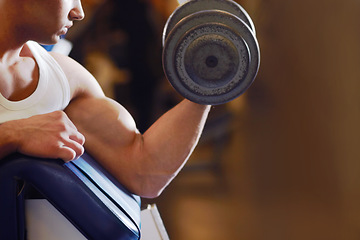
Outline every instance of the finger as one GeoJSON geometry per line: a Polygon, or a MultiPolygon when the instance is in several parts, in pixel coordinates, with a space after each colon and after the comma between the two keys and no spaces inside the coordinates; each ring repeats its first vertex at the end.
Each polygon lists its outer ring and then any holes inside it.
{"type": "Polygon", "coordinates": [[[64,114],[62,115],[64,122],[65,120],[66,125],[72,129],[74,129],[77,133],[78,131],[78,130],[74,123],[72,122],[65,112],[61,112],[64,114]]]}
{"type": "Polygon", "coordinates": [[[83,145],[77,142],[77,141],[70,140],[65,143],[64,142],[63,148],[68,148],[72,150],[75,154],[71,160],[73,160],[81,156],[84,152],[85,151],[83,145]]]}
{"type": "Polygon", "coordinates": [[[85,143],[85,139],[84,135],[80,133],[74,123],[70,120],[66,114],[64,116],[66,120],[67,126],[74,131],[71,132],[69,137],[70,139],[75,141],[82,145],[85,143]]]}
{"type": "Polygon", "coordinates": [[[85,141],[85,139],[84,135],[77,131],[75,132],[69,136],[69,140],[70,139],[77,142],[78,143],[82,145],[84,145],[85,141]]]}
{"type": "Polygon", "coordinates": [[[63,146],[57,151],[56,158],[59,158],[63,160],[64,162],[68,162],[73,160],[76,159],[76,153],[72,148],[65,146],[63,146]]]}

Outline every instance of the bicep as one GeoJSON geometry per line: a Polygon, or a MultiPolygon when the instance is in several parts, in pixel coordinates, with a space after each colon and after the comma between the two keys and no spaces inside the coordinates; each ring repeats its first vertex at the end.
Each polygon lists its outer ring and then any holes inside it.
{"type": "Polygon", "coordinates": [[[133,159],[140,159],[136,156],[141,152],[142,144],[142,136],[137,129],[134,121],[130,114],[118,103],[108,98],[78,98],[71,102],[65,111],[78,129],[85,137],[85,149],[91,155],[106,169],[131,191],[133,189],[132,184],[137,181],[134,175],[140,167],[139,162],[133,159]]]}
{"type": "Polygon", "coordinates": [[[90,151],[94,152],[94,154],[102,158],[114,153],[115,150],[117,154],[120,152],[124,154],[128,151],[140,135],[137,129],[133,118],[125,108],[113,100],[105,97],[101,98],[84,97],[73,100],[65,110],[65,111],[78,129],[85,137],[85,148],[90,151]]]}
{"type": "Polygon", "coordinates": [[[83,67],[78,63],[66,56],[56,54],[52,54],[62,68],[69,81],[72,95],[72,99],[65,111],[69,118],[75,125],[79,132],[85,136],[85,150],[91,155],[125,186],[130,190],[136,190],[137,173],[141,167],[141,156],[143,145],[143,137],[138,131],[134,120],[127,110],[121,105],[115,101],[106,97],[95,78],[83,67]]]}

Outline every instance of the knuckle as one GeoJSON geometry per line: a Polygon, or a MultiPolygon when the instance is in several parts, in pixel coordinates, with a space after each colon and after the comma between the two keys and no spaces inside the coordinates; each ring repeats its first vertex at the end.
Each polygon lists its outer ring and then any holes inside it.
{"type": "Polygon", "coordinates": [[[85,142],[85,136],[79,132],[78,131],[76,136],[77,138],[77,142],[81,144],[82,146],[85,142]]]}
{"type": "Polygon", "coordinates": [[[59,110],[57,111],[52,112],[52,116],[57,119],[59,119],[63,118],[65,113],[62,111],[59,110]]]}
{"type": "Polygon", "coordinates": [[[63,122],[60,122],[58,125],[58,130],[61,132],[68,132],[69,131],[69,127],[63,122]]]}
{"type": "Polygon", "coordinates": [[[62,132],[66,132],[70,133],[72,129],[71,126],[70,126],[65,122],[60,120],[56,122],[55,125],[57,131],[62,132]]]}
{"type": "Polygon", "coordinates": [[[54,116],[53,116],[55,120],[56,121],[60,122],[65,123],[68,121],[68,118],[65,112],[61,111],[56,111],[55,113],[54,111],[54,116]]]}
{"type": "Polygon", "coordinates": [[[83,145],[80,144],[76,142],[74,144],[74,148],[73,148],[77,153],[81,153],[85,150],[84,149],[83,145]]]}

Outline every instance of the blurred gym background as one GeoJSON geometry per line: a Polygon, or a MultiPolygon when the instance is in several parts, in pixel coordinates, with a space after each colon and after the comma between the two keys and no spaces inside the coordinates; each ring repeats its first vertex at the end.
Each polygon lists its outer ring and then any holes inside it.
{"type": "MultiPolygon", "coordinates": [[[[207,240],[230,239],[253,240],[301,240],[306,239],[347,240],[360,239],[360,66],[360,0],[238,0],[254,20],[261,51],[261,64],[258,76],[251,88],[241,97],[227,104],[213,107],[210,117],[200,144],[184,169],[159,198],[150,200],[143,199],[143,204],[156,202],[171,240],[207,240]]],[[[66,37],[74,44],[70,55],[89,69],[102,85],[107,95],[122,103],[133,115],[141,131],[145,131],[152,122],[181,99],[164,78],[161,65],[161,35],[166,20],[179,3],[175,0],[83,0],[86,17],[84,21],[77,23],[66,37]]]]}

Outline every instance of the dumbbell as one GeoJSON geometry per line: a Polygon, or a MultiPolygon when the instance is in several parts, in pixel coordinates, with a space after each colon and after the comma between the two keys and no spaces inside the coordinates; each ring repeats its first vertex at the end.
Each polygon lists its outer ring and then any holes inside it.
{"type": "Polygon", "coordinates": [[[167,20],[163,32],[162,42],[163,46],[162,59],[164,72],[171,85],[184,97],[194,102],[201,104],[217,105],[231,101],[245,92],[250,86],[256,77],[260,63],[260,52],[253,23],[247,12],[238,4],[231,0],[190,0],[176,9],[167,20]]]}

